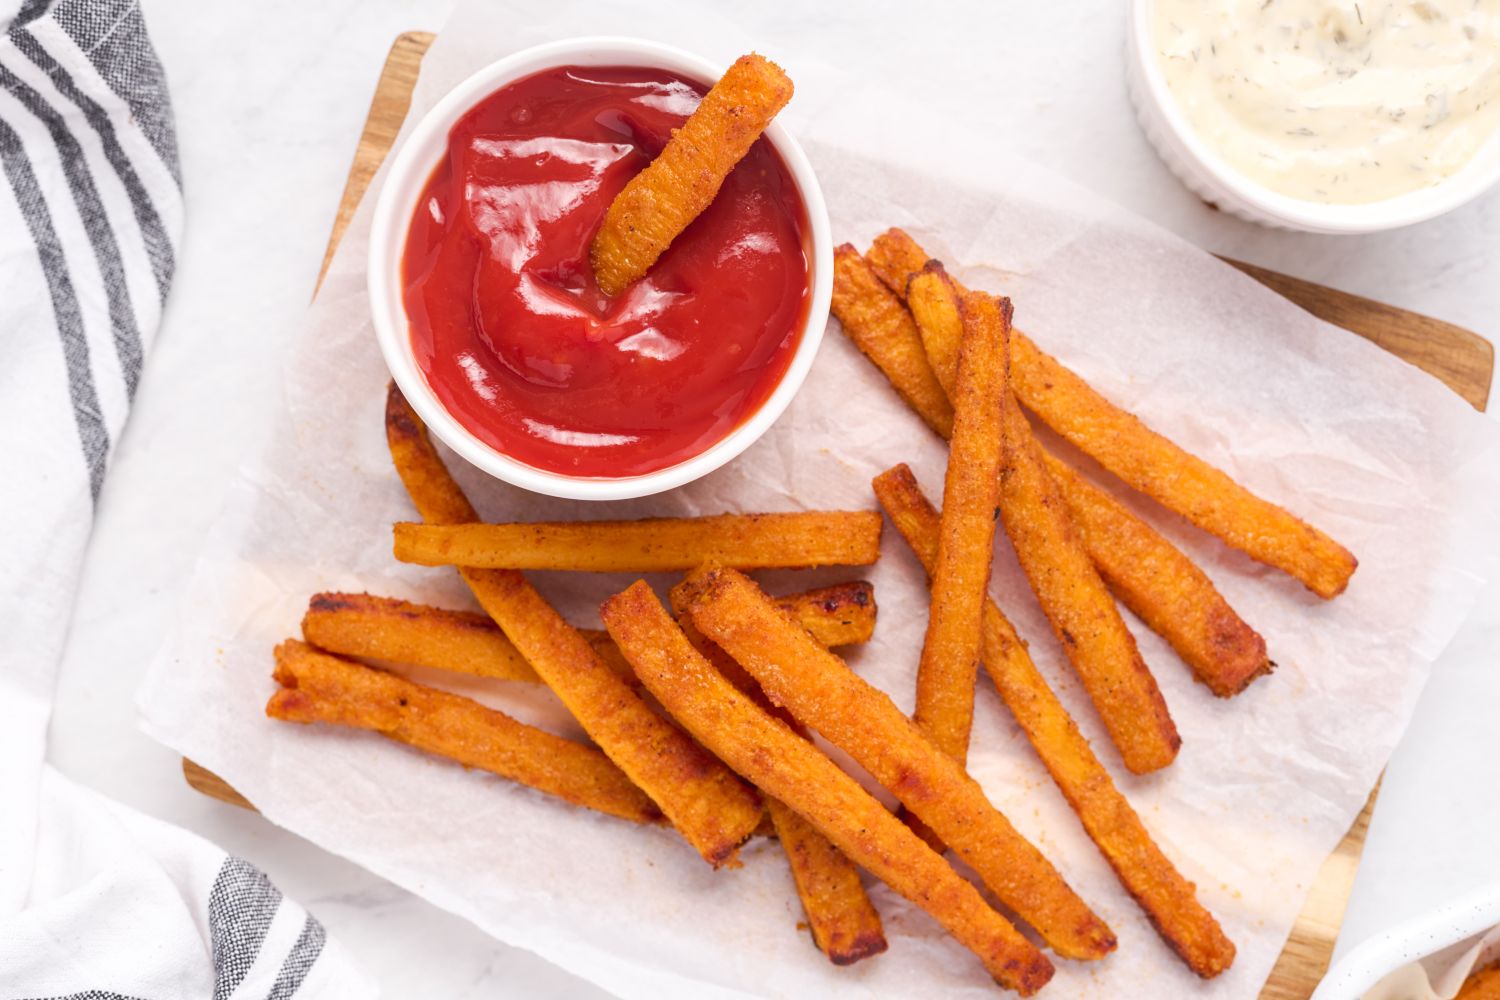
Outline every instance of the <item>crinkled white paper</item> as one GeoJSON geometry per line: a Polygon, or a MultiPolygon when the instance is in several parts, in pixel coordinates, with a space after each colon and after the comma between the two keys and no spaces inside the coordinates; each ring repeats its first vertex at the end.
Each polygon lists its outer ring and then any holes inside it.
{"type": "MultiPolygon", "coordinates": [[[[1200,251],[1005,154],[1002,139],[933,105],[916,110],[812,58],[786,65],[799,87],[787,121],[804,140],[830,203],[836,238],[864,244],[887,225],[904,225],[968,283],[1012,295],[1019,325],[1103,391],[1214,464],[1342,540],[1362,561],[1347,594],[1328,604],[1143,502],[1131,502],[1199,561],[1242,615],[1266,636],[1278,669],[1232,701],[1215,700],[1156,637],[1130,620],[1183,735],[1182,755],[1164,775],[1128,777],[1052,639],[1003,539],[996,550],[994,592],[1164,850],[1193,881],[1240,950],[1234,969],[1209,984],[1196,980],[1164,946],[1098,855],[987,682],[981,679],[970,768],[998,806],[1045,851],[1120,937],[1119,952],[1096,964],[1060,961],[1052,997],[1255,997],[1320,865],[1356,815],[1403,728],[1433,661],[1469,608],[1500,535],[1484,503],[1500,486],[1496,429],[1436,381],[1351,334],[1319,322],[1200,251]]],[[[472,604],[452,570],[401,567],[390,558],[390,523],[415,516],[390,468],[381,425],[386,375],[369,323],[363,272],[369,204],[355,217],[288,365],[285,398],[269,404],[270,445],[248,465],[206,547],[178,627],[139,696],[147,731],[225,777],[274,821],[626,997],[990,996],[996,990],[977,962],[923,914],[878,885],[873,890],[891,941],[887,955],[836,970],[811,945],[785,864],[771,841],[748,847],[743,870],[714,873],[670,831],[635,828],[361,733],[268,721],[272,645],[295,632],[309,594],[324,589],[365,590],[458,607],[472,604]]],[[[722,471],[669,495],[602,506],[540,498],[457,469],[483,514],[494,519],[585,518],[873,506],[870,477],[906,460],[936,500],[946,452],[835,328],[797,400],[765,439],[722,471]]],[[[412,110],[418,113],[478,65],[530,44],[585,31],[653,36],[721,60],[775,44],[681,7],[627,10],[559,0],[546,5],[467,4],[428,56],[412,110]]],[[[922,574],[897,534],[887,530],[881,563],[864,571],[765,574],[780,591],[863,574],[874,581],[881,612],[875,641],[850,656],[853,667],[909,709],[927,608],[922,574]]],[[[538,585],[578,624],[595,625],[597,603],[630,578],[537,574],[538,585]]],[[[464,686],[526,719],[574,732],[545,692],[524,685],[464,686]]]]}
{"type": "Polygon", "coordinates": [[[1361,1000],[1451,1000],[1458,995],[1467,979],[1477,971],[1486,967],[1500,957],[1500,927],[1495,927],[1449,946],[1435,953],[1396,968],[1362,996],[1361,1000]]]}

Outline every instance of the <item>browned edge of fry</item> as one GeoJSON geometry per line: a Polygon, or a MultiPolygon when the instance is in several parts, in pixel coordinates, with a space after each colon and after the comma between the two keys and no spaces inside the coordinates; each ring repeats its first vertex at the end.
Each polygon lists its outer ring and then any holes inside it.
{"type": "Polygon", "coordinates": [[[863,644],[873,636],[878,614],[873,583],[856,579],[777,598],[778,605],[789,612],[823,645],[830,647],[863,644]]]}
{"type": "MultiPolygon", "coordinates": [[[[1144,910],[1164,940],[1195,973],[1207,979],[1231,966],[1236,952],[1216,920],[1196,898],[1196,887],[1166,858],[1031,659],[1023,641],[993,599],[984,608],[983,661],[995,687],[1067,801],[1123,885],[1144,910]]],[[[878,500],[921,564],[930,571],[936,561],[939,533],[939,513],[926,499],[909,467],[900,464],[877,477],[872,484],[878,500]]]]}
{"type": "Polygon", "coordinates": [[[695,625],[757,679],[770,699],[858,762],[971,866],[1004,903],[1034,928],[1059,955],[1082,960],[1100,959],[1117,945],[1113,932],[1078,896],[1044,855],[1016,831],[959,763],[933,745],[884,693],[866,682],[779,611],[749,577],[731,569],[706,567],[690,574],[688,612],[695,625]]]}
{"type": "Polygon", "coordinates": [[[920,335],[911,317],[897,296],[884,286],[869,265],[851,245],[844,244],[835,249],[834,281],[832,311],[847,336],[885,375],[895,390],[932,430],[945,438],[951,434],[953,411],[945,392],[927,362],[920,335]]]}
{"type": "Polygon", "coordinates": [[[1219,592],[1207,575],[1170,541],[1115,499],[1044,448],[1042,452],[1049,473],[1066,501],[1074,525],[1103,580],[1120,601],[1166,641],[1214,695],[1227,698],[1242,692],[1253,680],[1273,670],[1264,639],[1239,616],[1219,592]]]}
{"type": "Polygon", "coordinates": [[[785,854],[815,944],[834,966],[847,966],[885,952],[888,946],[881,919],[862,883],[858,867],[811,823],[774,797],[767,797],[766,804],[779,842],[785,854]]]}
{"type": "Polygon", "coordinates": [[[311,596],[300,627],[306,642],[338,655],[390,661],[505,680],[540,682],[533,669],[487,615],[451,610],[368,594],[322,592],[311,596]]]}
{"type": "MultiPolygon", "coordinates": [[[[485,610],[605,754],[656,802],[675,828],[712,866],[738,866],[738,847],[757,829],[764,811],[757,793],[656,710],[599,657],[589,641],[572,628],[517,570],[462,569],[461,575],[485,610]]],[[[386,425],[393,461],[421,516],[431,524],[478,519],[433,446],[423,424],[393,383],[388,390],[386,425]]]]}
{"type": "Polygon", "coordinates": [[[777,64],[753,52],[738,59],[712,87],[654,160],[628,182],[612,201],[590,247],[590,259],[601,291],[615,296],[644,275],[667,248],[712,202],[726,178],[793,95],[793,83],[777,64]]]}
{"type": "Polygon", "coordinates": [[[398,676],[324,653],[296,640],[287,640],[275,647],[275,678],[280,685],[266,706],[268,717],[300,723],[320,722],[369,730],[413,747],[504,777],[577,805],[636,822],[661,822],[658,806],[600,751],[522,723],[465,697],[420,685],[398,676]]]}
{"type": "Polygon", "coordinates": [[[1052,978],[1052,964],[1003,917],[990,907],[975,889],[810,742],[764,711],[720,674],[693,648],[648,587],[641,581],[605,602],[601,612],[605,625],[645,685],[679,721],[748,780],[801,815],[851,859],[932,916],[965,947],[975,953],[998,983],[1028,997],[1052,978]]]}

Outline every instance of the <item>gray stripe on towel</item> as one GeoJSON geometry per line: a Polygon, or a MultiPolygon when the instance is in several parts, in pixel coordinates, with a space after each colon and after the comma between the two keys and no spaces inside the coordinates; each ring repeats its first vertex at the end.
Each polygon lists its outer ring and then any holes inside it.
{"type": "Polygon", "coordinates": [[[274,916],[283,897],[263,872],[241,859],[232,856],[226,858],[211,889],[208,904],[211,953],[215,972],[214,1000],[227,1000],[243,980],[258,956],[274,916]]]}
{"type": "Polygon", "coordinates": [[[100,139],[106,156],[128,194],[142,237],[161,301],[165,300],[175,266],[175,253],[164,224],[151,197],[120,142],[108,112],[96,101],[83,92],[60,62],[28,31],[13,28],[10,33],[12,43],[47,75],[59,92],[78,106],[100,139]]]}
{"type": "Polygon", "coordinates": [[[44,196],[19,136],[4,120],[0,118],[0,160],[36,247],[50,294],[68,376],[70,398],[89,478],[91,496],[96,502],[101,489],[110,443],[91,372],[88,345],[77,298],[69,273],[66,256],[54,229],[44,196]]]}
{"type": "Polygon", "coordinates": [[[143,349],[118,244],[106,211],[87,165],[84,153],[63,119],[39,94],[0,62],[0,86],[7,90],[33,115],[45,125],[58,152],[65,176],[98,265],[103,282],[114,345],[129,399],[133,400],[143,364],[143,349]]]}
{"type": "Polygon", "coordinates": [[[110,88],[126,102],[137,125],[156,150],[180,187],[181,179],[171,103],[162,67],[150,42],[138,0],[58,0],[51,9],[50,14],[83,51],[110,88]]]}

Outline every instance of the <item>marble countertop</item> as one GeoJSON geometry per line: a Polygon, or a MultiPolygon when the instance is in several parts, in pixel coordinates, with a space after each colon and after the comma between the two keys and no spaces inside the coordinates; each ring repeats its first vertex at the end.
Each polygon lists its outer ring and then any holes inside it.
{"type": "MultiPolygon", "coordinates": [[[[187,231],[168,311],[105,488],[64,661],[49,753],[66,774],[149,813],[197,831],[260,866],[327,924],[381,981],[388,996],[600,998],[606,994],[533,956],[491,940],[468,924],[248,813],[200,796],[183,784],[177,757],[136,730],[133,693],[181,599],[199,545],[241,460],[257,445],[266,407],[279,394],[281,350],[302,319],[355,144],[387,49],[399,31],[440,28],[446,5],[406,0],[269,0],[245,5],[142,0],[172,89],[187,201],[187,231]]],[[[1210,249],[1456,322],[1491,338],[1500,332],[1500,284],[1493,277],[1500,190],[1443,219],[1397,232],[1353,239],[1270,232],[1213,212],[1186,193],[1154,157],[1130,114],[1123,87],[1124,19],[1118,4],[1094,0],[1069,5],[965,3],[902,32],[884,30],[902,7],[811,14],[789,1],[777,21],[787,32],[824,31],[841,56],[870,67],[905,60],[915,83],[969,103],[977,127],[1007,130],[1019,151],[1210,249]]],[[[1477,855],[1500,816],[1492,795],[1470,796],[1500,752],[1500,732],[1484,708],[1500,700],[1500,588],[1493,588],[1445,658],[1389,771],[1346,926],[1346,939],[1357,940],[1481,881],[1500,879],[1500,861],[1477,855]]]]}

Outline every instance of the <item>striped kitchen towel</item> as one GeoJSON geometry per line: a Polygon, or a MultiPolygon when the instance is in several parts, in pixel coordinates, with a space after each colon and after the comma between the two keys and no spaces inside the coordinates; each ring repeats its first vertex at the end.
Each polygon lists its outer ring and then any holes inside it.
{"type": "Polygon", "coordinates": [[[0,998],[335,998],[375,996],[370,983],[328,942],[321,924],[279,894],[261,872],[192,834],[153,820],[70,783],[45,763],[46,736],[57,672],[86,545],[111,453],[138,387],[171,282],[182,231],[183,204],[172,112],[165,81],[136,0],[0,0],[0,427],[0,520],[6,545],[0,564],[0,998]]]}

